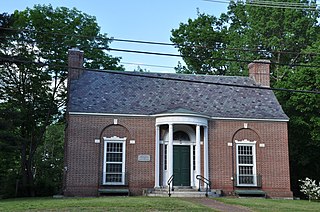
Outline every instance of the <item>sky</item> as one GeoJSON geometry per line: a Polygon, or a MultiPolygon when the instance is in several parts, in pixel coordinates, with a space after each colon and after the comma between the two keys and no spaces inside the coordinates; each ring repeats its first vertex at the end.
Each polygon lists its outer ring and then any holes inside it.
{"type": "MultiPolygon", "coordinates": [[[[117,39],[123,39],[147,41],[170,43],[171,30],[178,28],[180,23],[187,23],[189,18],[193,19],[197,17],[197,9],[202,12],[219,17],[221,13],[227,11],[228,4],[224,3],[212,2],[204,0],[110,0],[39,0],[0,0],[0,13],[12,13],[16,10],[22,11],[27,7],[31,8],[36,4],[46,5],[50,4],[54,7],[61,7],[76,8],[82,12],[96,17],[98,25],[101,27],[101,33],[107,33],[107,37],[113,37],[117,39]]],[[[127,71],[132,71],[138,67],[149,71],[162,73],[167,72],[174,72],[173,67],[177,66],[178,61],[183,62],[180,57],[172,57],[110,51],[111,56],[121,57],[121,63],[127,71]]],[[[124,42],[117,42],[115,41],[110,44],[110,48],[144,51],[174,54],[179,54],[177,50],[171,46],[150,45],[142,44],[135,44],[124,42]]]]}

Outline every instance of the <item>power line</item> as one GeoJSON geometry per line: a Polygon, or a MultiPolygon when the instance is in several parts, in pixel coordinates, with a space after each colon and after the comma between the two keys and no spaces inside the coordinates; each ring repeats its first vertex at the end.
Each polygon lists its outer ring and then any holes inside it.
{"type": "Polygon", "coordinates": [[[1,57],[0,56],[0,61],[2,62],[17,63],[23,63],[34,64],[42,67],[46,66],[63,68],[68,69],[83,69],[89,71],[101,72],[105,72],[114,74],[118,74],[132,76],[151,78],[154,78],[166,80],[173,80],[177,81],[194,83],[209,84],[221,86],[240,87],[254,89],[270,90],[297,93],[319,94],[320,94],[320,91],[300,90],[293,89],[279,88],[264,87],[256,86],[241,85],[235,84],[221,83],[204,81],[175,78],[165,77],[161,76],[147,75],[141,75],[137,76],[131,72],[119,71],[113,71],[97,69],[93,69],[74,67],[52,64],[40,62],[28,61],[16,59],[12,59],[1,57]]]}
{"type": "MultiPolygon", "coordinates": [[[[106,38],[99,36],[89,36],[72,34],[60,33],[48,32],[31,30],[29,29],[16,29],[10,28],[0,27],[0,29],[5,30],[13,31],[30,32],[34,32],[48,34],[64,36],[70,36],[82,38],[87,38],[94,39],[102,41],[117,42],[122,42],[135,43],[142,44],[157,45],[172,46],[176,48],[180,47],[191,47],[202,48],[210,50],[212,50],[212,47],[207,46],[203,45],[185,44],[177,44],[165,42],[149,41],[140,40],[132,39],[125,39],[110,37],[111,38],[106,38]]],[[[320,55],[320,53],[316,52],[305,52],[281,51],[274,50],[256,49],[239,48],[217,47],[217,49],[236,51],[249,52],[273,53],[288,54],[312,55],[320,55]]],[[[21,38],[16,39],[18,40],[25,41],[29,42],[36,43],[36,41],[32,41],[27,39],[21,38]]],[[[214,42],[219,45],[223,44],[224,43],[218,42],[214,42]]],[[[0,36],[0,37],[4,38],[8,38],[5,36],[0,36]]],[[[44,42],[47,43],[53,43],[51,42],[44,42]]]]}
{"type": "MultiPolygon", "coordinates": [[[[112,37],[110,39],[111,42],[115,41],[122,42],[135,43],[146,44],[157,45],[172,46],[176,47],[176,48],[180,46],[185,47],[193,47],[202,48],[210,50],[212,50],[212,47],[209,47],[204,45],[184,44],[178,44],[162,42],[150,41],[146,41],[130,39],[120,39],[112,37]]],[[[316,52],[308,52],[304,53],[300,52],[284,51],[268,50],[260,49],[256,49],[236,48],[232,48],[218,47],[219,49],[236,51],[253,52],[272,53],[291,54],[311,55],[320,55],[320,53],[316,52]]],[[[223,44],[220,42],[214,42],[217,44],[223,44]]]]}
{"type": "Polygon", "coordinates": [[[133,43],[148,44],[157,45],[172,46],[176,46],[176,44],[172,43],[161,42],[149,41],[136,40],[130,39],[120,39],[112,37],[110,39],[111,43],[112,41],[125,42],[133,43]]]}
{"type": "Polygon", "coordinates": [[[168,66],[159,65],[149,64],[141,63],[125,62],[120,62],[122,61],[118,62],[121,64],[134,65],[140,66],[153,67],[162,68],[173,69],[176,67],[168,66]]]}
{"type": "Polygon", "coordinates": [[[246,0],[246,4],[248,4],[252,6],[256,6],[271,7],[276,8],[293,9],[299,9],[312,10],[316,10],[316,4],[309,4],[311,5],[304,3],[286,2],[267,1],[255,0],[246,0]]]}
{"type": "Polygon", "coordinates": [[[237,87],[253,89],[269,90],[280,91],[303,93],[320,94],[320,91],[300,90],[281,88],[275,88],[267,87],[255,86],[243,85],[235,84],[221,83],[205,81],[193,80],[186,79],[176,78],[165,77],[157,75],[158,76],[148,75],[136,75],[131,72],[119,71],[98,70],[95,69],[84,69],[90,71],[105,72],[119,75],[123,75],[139,77],[150,78],[160,79],[167,80],[171,80],[183,82],[197,83],[202,84],[208,84],[222,86],[237,87]]]}
{"type": "MultiPolygon", "coordinates": [[[[179,57],[193,57],[191,56],[183,56],[179,54],[164,53],[156,52],[143,51],[133,50],[123,49],[107,48],[103,48],[101,49],[112,51],[124,52],[131,53],[145,54],[152,55],[162,56],[179,57]]],[[[294,64],[296,63],[290,64],[275,62],[267,62],[257,61],[257,63],[271,64],[285,66],[296,67],[294,66],[301,67],[307,67],[320,68],[320,65],[316,65],[300,64],[294,64]]],[[[231,62],[236,62],[251,63],[254,61],[245,60],[233,59],[221,58],[209,57],[213,60],[219,60],[231,62]]]]}
{"type": "MultiPolygon", "coordinates": [[[[261,7],[269,8],[282,9],[289,9],[308,10],[312,10],[316,11],[317,9],[317,5],[315,4],[312,5],[308,5],[304,3],[300,3],[284,2],[265,1],[263,1],[251,0],[248,0],[244,1],[237,1],[237,3],[243,3],[250,6],[261,7]]],[[[230,1],[216,0],[202,0],[204,1],[217,3],[221,3],[230,4],[230,1]]]]}
{"type": "MultiPolygon", "coordinates": [[[[106,50],[110,51],[114,51],[130,53],[134,53],[152,55],[162,56],[179,57],[194,57],[192,56],[183,56],[179,54],[166,53],[154,52],[144,51],[132,50],[124,49],[106,48],[94,48],[97,49],[106,50]]],[[[269,62],[257,61],[257,63],[271,64],[276,65],[286,66],[293,67],[303,67],[316,68],[320,68],[320,65],[316,65],[300,64],[293,63],[291,64],[275,62],[269,62]]],[[[245,60],[225,58],[219,58],[211,57],[212,60],[218,60],[230,62],[237,62],[246,63],[248,64],[254,62],[251,60],[245,60]]]]}
{"type": "MultiPolygon", "coordinates": [[[[182,55],[165,53],[151,52],[144,51],[130,50],[123,49],[105,48],[97,48],[100,49],[112,51],[117,51],[131,53],[136,53],[154,55],[162,56],[183,57],[182,55]]],[[[171,43],[158,42],[148,41],[143,41],[124,39],[119,39],[112,38],[106,40],[114,40],[124,42],[129,42],[142,43],[158,45],[175,45],[171,43]]],[[[307,67],[314,67],[319,68],[320,66],[315,65],[299,64],[289,64],[276,62],[272,62],[269,64],[271,64],[294,67],[294,66],[307,67]]],[[[233,62],[239,62],[250,63],[253,61],[251,60],[230,59],[226,58],[215,58],[211,57],[211,59],[215,60],[219,60],[233,62]]],[[[0,27],[0,29],[10,30],[21,31],[33,31],[31,30],[15,29],[0,27]]],[[[51,34],[67,35],[71,36],[70,34],[58,33],[53,33],[51,34]]],[[[79,36],[82,37],[88,37],[92,38],[94,37],[86,36],[79,36]]],[[[320,54],[318,53],[308,53],[311,54],[320,54]]],[[[237,49],[243,51],[245,50],[243,49],[237,49]]],[[[96,37],[94,38],[98,38],[100,37],[96,37]]],[[[203,48],[207,48],[209,47],[205,47],[203,48]]],[[[265,50],[261,50],[259,51],[263,51],[265,50]]],[[[77,36],[79,35],[74,35],[77,36]]],[[[204,46],[199,46],[202,47],[204,46]]],[[[191,57],[193,56],[188,56],[191,57]]]]}
{"type": "MultiPolygon", "coordinates": [[[[111,51],[115,51],[131,53],[136,53],[154,55],[163,56],[182,57],[193,57],[191,56],[184,56],[177,54],[162,53],[154,52],[141,51],[133,50],[122,49],[108,48],[96,48],[94,49],[99,49],[111,51]]],[[[275,62],[271,62],[270,64],[286,66],[295,67],[293,66],[308,67],[315,67],[319,68],[320,66],[315,65],[297,64],[294,63],[290,64],[275,62]]],[[[169,43],[154,42],[146,41],[142,41],[123,39],[116,39],[119,41],[126,41],[143,43],[154,44],[158,44],[158,45],[162,44],[169,45],[174,45],[169,43]]],[[[221,58],[217,58],[211,57],[211,59],[218,60],[233,62],[240,62],[251,63],[252,61],[247,60],[233,59],[221,58]]],[[[308,53],[311,54],[320,54],[320,53],[308,53]]],[[[238,49],[243,51],[245,51],[242,49],[238,49]]],[[[113,40],[115,40],[114,37],[113,40]]],[[[1,26],[0,29],[2,28],[1,26]]],[[[4,28],[7,29],[9,28],[4,28]]],[[[17,30],[20,31],[22,30],[17,30]]]]}

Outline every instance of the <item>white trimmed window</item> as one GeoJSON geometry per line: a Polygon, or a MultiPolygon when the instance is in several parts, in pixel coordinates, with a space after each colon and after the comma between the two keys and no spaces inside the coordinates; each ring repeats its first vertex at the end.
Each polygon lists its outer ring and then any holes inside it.
{"type": "Polygon", "coordinates": [[[126,138],[121,138],[114,136],[115,137],[108,138],[104,138],[104,155],[103,176],[103,184],[108,185],[124,185],[125,183],[125,164],[126,142],[126,138]]]}
{"type": "Polygon", "coordinates": [[[252,141],[245,140],[241,141],[236,141],[236,148],[237,152],[236,156],[237,168],[237,186],[257,186],[256,164],[256,141],[250,142],[252,141]]]}

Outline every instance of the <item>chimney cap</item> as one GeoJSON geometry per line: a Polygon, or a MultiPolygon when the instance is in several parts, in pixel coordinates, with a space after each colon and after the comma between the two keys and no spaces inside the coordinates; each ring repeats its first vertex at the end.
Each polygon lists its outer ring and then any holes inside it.
{"type": "Polygon", "coordinates": [[[249,66],[249,68],[255,64],[258,64],[256,63],[261,64],[265,64],[270,65],[271,63],[271,61],[266,59],[261,59],[257,60],[252,61],[254,62],[249,63],[248,68],[249,66]]]}
{"type": "Polygon", "coordinates": [[[85,51],[81,50],[77,47],[71,47],[73,48],[69,49],[69,53],[71,51],[79,52],[83,52],[85,51]]]}

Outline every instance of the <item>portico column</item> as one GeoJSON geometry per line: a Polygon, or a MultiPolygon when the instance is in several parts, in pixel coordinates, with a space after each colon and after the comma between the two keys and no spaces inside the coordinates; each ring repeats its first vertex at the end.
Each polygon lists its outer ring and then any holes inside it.
{"type": "Polygon", "coordinates": [[[167,147],[168,151],[168,161],[167,159],[168,174],[167,179],[169,179],[173,174],[173,124],[169,124],[169,136],[168,149],[167,147]]]}
{"type": "Polygon", "coordinates": [[[159,173],[160,175],[159,171],[160,163],[159,164],[160,158],[159,159],[160,154],[160,150],[159,133],[159,127],[160,129],[159,125],[156,125],[155,142],[156,140],[155,145],[155,188],[158,188],[159,186],[159,173]]]}
{"type": "Polygon", "coordinates": [[[208,127],[206,126],[204,126],[204,177],[207,179],[209,179],[208,157],[208,127]]]}
{"type": "MultiPolygon", "coordinates": [[[[196,176],[199,175],[201,175],[201,159],[200,155],[201,151],[200,140],[200,125],[197,125],[196,128],[196,176]]],[[[200,186],[198,185],[200,184],[196,183],[197,188],[200,186]]]]}

